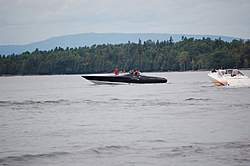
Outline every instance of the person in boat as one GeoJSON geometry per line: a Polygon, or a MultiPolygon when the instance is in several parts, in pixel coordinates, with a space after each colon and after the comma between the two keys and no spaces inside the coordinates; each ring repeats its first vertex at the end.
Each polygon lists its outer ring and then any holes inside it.
{"type": "Polygon", "coordinates": [[[140,71],[138,69],[136,72],[136,75],[140,75],[140,71]]]}
{"type": "Polygon", "coordinates": [[[236,76],[237,74],[241,74],[243,76],[245,75],[241,72],[235,67],[234,68],[231,74],[232,77],[236,76]]]}
{"type": "Polygon", "coordinates": [[[213,68],[211,71],[213,73],[217,71],[213,68]]]}
{"type": "Polygon", "coordinates": [[[235,66],[231,74],[232,77],[236,76],[239,72],[238,69],[237,70],[235,66]]]}
{"type": "Polygon", "coordinates": [[[116,67],[115,74],[115,75],[119,75],[119,72],[117,68],[116,67]]]}
{"type": "Polygon", "coordinates": [[[222,68],[221,66],[221,70],[220,68],[219,71],[222,75],[225,75],[226,71],[223,66],[222,68]]]}

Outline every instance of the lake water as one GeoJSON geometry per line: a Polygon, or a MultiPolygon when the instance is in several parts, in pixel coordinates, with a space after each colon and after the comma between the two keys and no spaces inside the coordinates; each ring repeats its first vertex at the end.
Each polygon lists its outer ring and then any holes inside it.
{"type": "MultiPolygon", "coordinates": [[[[162,73],[143,73],[152,76],[161,76],[168,79],[168,84],[140,85],[136,84],[124,85],[95,85],[84,79],[79,75],[30,76],[0,77],[0,165],[39,166],[46,165],[56,166],[67,165],[107,165],[112,166],[129,165],[170,165],[193,166],[197,165],[236,166],[250,165],[250,87],[232,88],[215,87],[207,76],[208,72],[164,72],[162,73]]],[[[250,71],[243,71],[246,75],[250,76],[250,71]]]]}

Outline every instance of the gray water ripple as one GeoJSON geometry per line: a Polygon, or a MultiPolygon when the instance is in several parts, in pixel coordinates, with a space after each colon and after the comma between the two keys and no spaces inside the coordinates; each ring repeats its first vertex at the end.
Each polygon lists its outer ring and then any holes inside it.
{"type": "Polygon", "coordinates": [[[46,77],[12,77],[6,80],[2,77],[0,82],[6,82],[0,88],[1,93],[0,100],[0,165],[14,165],[37,166],[48,165],[54,166],[63,165],[108,165],[112,166],[123,165],[174,165],[197,166],[203,165],[207,166],[214,165],[218,166],[237,165],[244,166],[249,164],[250,141],[249,100],[250,88],[219,88],[210,83],[207,72],[186,72],[148,73],[157,76],[163,76],[169,79],[169,83],[156,85],[133,85],[111,86],[93,86],[79,75],[66,75],[46,77]],[[15,83],[21,81],[20,89],[15,83]]]}

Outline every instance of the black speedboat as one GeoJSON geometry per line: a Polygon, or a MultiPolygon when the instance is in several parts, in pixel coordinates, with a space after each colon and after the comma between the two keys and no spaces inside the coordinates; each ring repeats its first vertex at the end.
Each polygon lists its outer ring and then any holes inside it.
{"type": "Polygon", "coordinates": [[[81,76],[84,78],[94,83],[99,84],[112,84],[129,83],[147,84],[152,83],[166,83],[167,81],[167,79],[162,77],[156,77],[140,75],[126,74],[122,74],[124,75],[91,75],[81,76]]]}

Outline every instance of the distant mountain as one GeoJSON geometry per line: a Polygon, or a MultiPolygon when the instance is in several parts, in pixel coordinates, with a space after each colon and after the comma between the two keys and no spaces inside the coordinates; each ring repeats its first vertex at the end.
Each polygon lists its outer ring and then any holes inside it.
{"type": "Polygon", "coordinates": [[[113,44],[128,43],[129,40],[132,43],[138,43],[140,38],[142,42],[149,40],[149,39],[156,42],[157,40],[162,41],[166,40],[166,41],[170,39],[171,35],[174,43],[180,41],[182,36],[184,36],[188,38],[193,37],[196,39],[200,39],[209,37],[213,40],[221,38],[221,40],[230,42],[235,39],[239,40],[239,38],[229,37],[225,36],[203,35],[198,35],[176,34],[168,34],[148,33],[82,33],[84,34],[68,35],[57,37],[53,37],[49,39],[24,45],[0,45],[0,55],[20,54],[26,51],[33,52],[37,48],[40,50],[50,50],[56,47],[66,48],[67,47],[72,48],[81,46],[82,47],[87,46],[91,46],[94,44],[98,45],[101,44],[113,44]]]}

